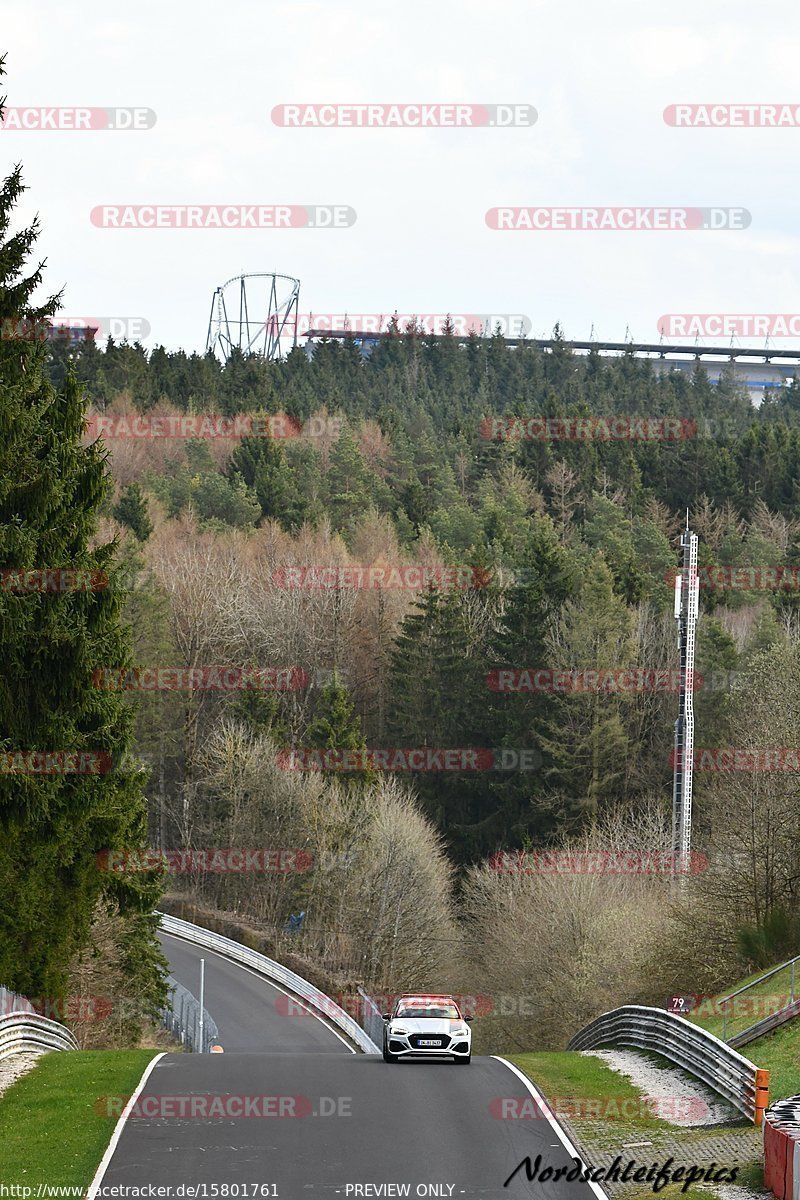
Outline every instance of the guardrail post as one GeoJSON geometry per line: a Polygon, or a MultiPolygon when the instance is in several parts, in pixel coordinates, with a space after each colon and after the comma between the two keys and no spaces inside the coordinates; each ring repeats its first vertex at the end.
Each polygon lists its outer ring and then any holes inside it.
{"type": "Polygon", "coordinates": [[[762,1125],[765,1110],[768,1106],[769,1082],[769,1071],[765,1069],[756,1069],[755,1103],[754,1123],[758,1128],[762,1125]]]}

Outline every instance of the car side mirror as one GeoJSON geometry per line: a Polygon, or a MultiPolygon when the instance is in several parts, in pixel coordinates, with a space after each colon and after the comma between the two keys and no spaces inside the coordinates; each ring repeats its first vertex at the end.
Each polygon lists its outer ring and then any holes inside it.
{"type": "Polygon", "coordinates": [[[473,1016],[469,1015],[471,1016],[465,1016],[464,1018],[465,1022],[469,1022],[468,1023],[473,1021],[473,1016]]]}
{"type": "Polygon", "coordinates": [[[388,1013],[384,1013],[383,1015],[382,1013],[382,1019],[386,1022],[390,1021],[390,1016],[388,1013]]]}

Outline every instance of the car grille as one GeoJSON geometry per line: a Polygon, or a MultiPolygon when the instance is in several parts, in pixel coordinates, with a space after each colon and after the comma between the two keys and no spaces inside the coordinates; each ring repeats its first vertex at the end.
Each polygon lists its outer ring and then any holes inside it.
{"type": "Polygon", "coordinates": [[[438,1048],[442,1049],[448,1047],[451,1040],[449,1036],[444,1034],[414,1034],[409,1037],[409,1043],[412,1048],[419,1048],[432,1050],[438,1048]]]}

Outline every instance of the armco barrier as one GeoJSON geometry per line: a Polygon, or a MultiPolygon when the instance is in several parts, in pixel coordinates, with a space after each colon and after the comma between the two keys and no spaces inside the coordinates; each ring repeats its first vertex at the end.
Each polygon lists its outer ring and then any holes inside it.
{"type": "Polygon", "coordinates": [[[71,1032],[58,1022],[32,1012],[21,1010],[0,1017],[0,1060],[22,1052],[41,1053],[52,1050],[78,1050],[78,1044],[71,1032]]]}
{"type": "Polygon", "coordinates": [[[764,1144],[764,1185],[780,1200],[800,1200],[800,1095],[776,1102],[765,1113],[763,1130],[764,1144]]]}
{"type": "Polygon", "coordinates": [[[355,1020],[323,992],[297,974],[275,961],[228,938],[168,914],[157,913],[163,932],[183,939],[220,954],[251,969],[271,981],[279,984],[305,1001],[332,1024],[337,1026],[363,1053],[378,1054],[382,1051],[355,1020]]]}
{"type": "Polygon", "coordinates": [[[635,1005],[627,1005],[601,1015],[572,1037],[568,1050],[588,1050],[610,1045],[625,1045],[656,1052],[700,1079],[760,1126],[768,1100],[768,1072],[761,1069],[709,1032],[687,1020],[661,1009],[635,1005]]]}

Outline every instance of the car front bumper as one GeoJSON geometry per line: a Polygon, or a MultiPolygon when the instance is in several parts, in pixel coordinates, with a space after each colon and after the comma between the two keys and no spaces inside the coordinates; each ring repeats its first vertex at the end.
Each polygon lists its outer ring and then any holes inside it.
{"type": "Polygon", "coordinates": [[[468,1057],[471,1052],[471,1038],[463,1035],[435,1034],[410,1034],[402,1035],[387,1031],[387,1046],[389,1053],[399,1057],[468,1057]],[[438,1041],[440,1045],[419,1045],[420,1041],[438,1041]]]}

